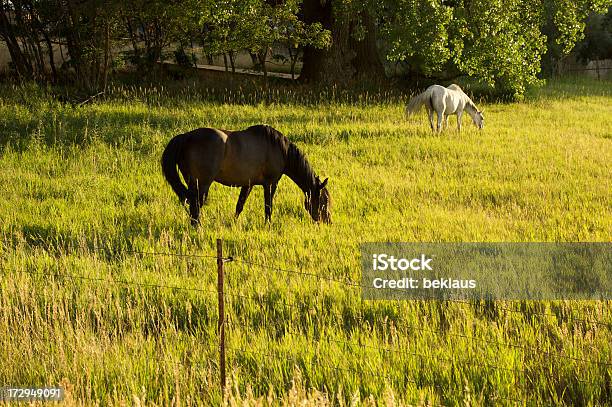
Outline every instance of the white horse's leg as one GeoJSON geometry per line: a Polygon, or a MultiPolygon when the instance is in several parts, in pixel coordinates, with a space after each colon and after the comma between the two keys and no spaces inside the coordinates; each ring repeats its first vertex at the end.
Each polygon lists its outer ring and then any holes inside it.
{"type": "Polygon", "coordinates": [[[447,129],[448,129],[448,121],[449,115],[444,115],[444,128],[447,129]]]}
{"type": "Polygon", "coordinates": [[[458,111],[457,113],[457,117],[458,131],[461,131],[461,127],[462,123],[461,124],[463,111],[458,111]]]}
{"type": "Polygon", "coordinates": [[[438,113],[437,118],[437,127],[438,133],[441,133],[443,129],[444,113],[444,111],[440,111],[442,112],[436,112],[438,113]]]}
{"type": "Polygon", "coordinates": [[[428,108],[428,112],[430,124],[431,130],[434,131],[434,120],[433,115],[434,117],[434,111],[429,109],[428,108]]]}

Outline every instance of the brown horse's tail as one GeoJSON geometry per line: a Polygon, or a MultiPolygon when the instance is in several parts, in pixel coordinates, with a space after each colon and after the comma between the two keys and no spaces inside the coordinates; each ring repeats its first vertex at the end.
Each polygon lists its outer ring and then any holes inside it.
{"type": "Polygon", "coordinates": [[[183,143],[183,135],[179,135],[170,140],[163,153],[161,162],[163,175],[174,191],[178,196],[181,203],[183,203],[188,197],[188,190],[181,180],[177,167],[177,159],[183,143]]]}

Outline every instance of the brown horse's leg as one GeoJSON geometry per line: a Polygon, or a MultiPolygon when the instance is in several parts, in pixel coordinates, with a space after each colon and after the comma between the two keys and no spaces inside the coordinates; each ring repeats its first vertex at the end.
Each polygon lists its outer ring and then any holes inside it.
{"type": "Polygon", "coordinates": [[[265,221],[271,221],[272,207],[273,198],[277,187],[277,181],[275,183],[264,185],[264,189],[265,211],[265,221]]]}
{"type": "Polygon", "coordinates": [[[193,225],[194,227],[199,225],[199,220],[200,208],[201,206],[198,199],[197,194],[195,194],[190,191],[189,204],[189,209],[192,227],[193,225]]]}
{"type": "Polygon", "coordinates": [[[202,207],[207,197],[210,186],[210,183],[206,184],[190,183],[188,191],[189,197],[189,208],[191,220],[191,224],[196,227],[199,223],[200,208],[202,207]]]}
{"type": "Polygon", "coordinates": [[[247,187],[242,187],[240,193],[237,203],[235,217],[238,218],[238,217],[242,211],[245,203],[253,187],[249,186],[247,187]]]}

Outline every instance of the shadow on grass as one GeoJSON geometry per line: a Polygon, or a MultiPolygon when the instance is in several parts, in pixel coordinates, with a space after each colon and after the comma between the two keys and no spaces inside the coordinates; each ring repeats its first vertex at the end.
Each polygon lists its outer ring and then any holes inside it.
{"type": "MultiPolygon", "coordinates": [[[[208,126],[226,128],[228,117],[226,116],[206,120],[196,116],[188,116],[176,110],[161,110],[149,111],[144,108],[127,112],[116,104],[103,108],[73,108],[59,104],[49,104],[34,108],[29,108],[18,115],[4,114],[0,116],[0,150],[9,147],[14,151],[23,152],[35,146],[70,148],[84,148],[97,143],[102,143],[115,148],[122,147],[143,155],[157,154],[163,144],[173,136],[200,127],[208,126]]],[[[396,136],[419,136],[421,132],[401,126],[391,132],[387,129],[376,130],[339,128],[328,131],[311,126],[311,117],[292,117],[290,122],[278,123],[277,127],[291,127],[295,129],[284,133],[291,140],[298,143],[327,145],[337,142],[347,143],[354,139],[396,136]]],[[[231,130],[239,130],[263,121],[257,115],[250,114],[244,117],[237,117],[232,122],[244,123],[240,125],[232,124],[231,130]]]]}
{"type": "Polygon", "coordinates": [[[116,147],[120,146],[128,147],[137,152],[150,154],[154,147],[154,134],[158,132],[167,133],[167,139],[177,134],[177,118],[170,113],[129,112],[109,111],[103,112],[90,109],[74,109],[64,106],[42,108],[37,111],[29,111],[28,114],[15,117],[4,115],[0,120],[0,127],[4,128],[0,135],[0,147],[4,148],[10,145],[12,149],[21,152],[26,150],[34,145],[42,145],[48,147],[79,147],[83,148],[99,142],[116,147]]]}
{"type": "Polygon", "coordinates": [[[24,248],[29,251],[43,251],[49,255],[56,257],[71,255],[94,255],[109,263],[120,261],[126,258],[137,256],[144,259],[153,256],[182,255],[181,251],[169,246],[166,241],[176,242],[179,247],[186,236],[181,228],[169,228],[164,224],[152,226],[145,222],[120,222],[115,223],[112,235],[107,233],[104,237],[105,230],[95,235],[86,235],[82,232],[61,231],[56,227],[49,225],[30,224],[22,226],[14,232],[3,237],[3,242],[7,248],[24,248]],[[147,236],[146,246],[156,246],[153,248],[143,248],[142,236],[147,236]]]}

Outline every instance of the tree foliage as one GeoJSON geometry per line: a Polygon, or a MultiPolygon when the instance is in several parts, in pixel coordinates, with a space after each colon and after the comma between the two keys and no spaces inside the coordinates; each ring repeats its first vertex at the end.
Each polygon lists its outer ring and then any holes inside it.
{"type": "Polygon", "coordinates": [[[165,51],[171,46],[184,45],[186,41],[193,33],[196,28],[196,24],[203,10],[202,3],[196,0],[183,0],[168,2],[160,0],[128,0],[121,9],[121,22],[124,33],[124,38],[128,38],[131,46],[130,59],[136,65],[138,69],[146,71],[151,70],[155,64],[164,58],[165,51]]]}
{"type": "Polygon", "coordinates": [[[554,42],[565,52],[569,51],[581,37],[584,26],[583,22],[589,10],[600,10],[604,2],[559,0],[458,0],[452,1],[418,0],[391,0],[384,29],[390,45],[388,58],[393,61],[407,61],[412,70],[429,77],[449,79],[459,75],[471,75],[496,86],[501,91],[519,97],[523,94],[526,86],[537,82],[542,55],[547,51],[547,43],[554,42]],[[554,26],[556,35],[549,38],[543,29],[547,22],[554,26]]]}
{"type": "MultiPolygon", "coordinates": [[[[520,97],[528,85],[538,82],[543,54],[551,61],[566,55],[583,36],[586,19],[590,14],[607,10],[612,0],[362,0],[224,0],[179,0],[170,2],[159,0],[0,0],[0,37],[8,46],[15,71],[22,77],[32,79],[59,78],[52,48],[60,43],[66,48],[68,62],[62,72],[84,87],[93,90],[105,87],[110,68],[119,61],[120,54],[129,49],[129,57],[140,72],[149,73],[172,50],[186,64],[189,60],[184,50],[187,44],[199,44],[206,55],[219,54],[229,55],[231,62],[238,51],[247,50],[266,74],[266,62],[274,45],[283,44],[288,47],[293,71],[300,51],[304,47],[304,76],[316,80],[336,80],[342,76],[353,80],[362,75],[380,78],[385,74],[381,58],[408,63],[411,75],[437,80],[449,80],[461,75],[470,75],[494,86],[504,93],[520,97]]],[[[593,39],[591,49],[598,44],[593,39]]]]}
{"type": "Polygon", "coordinates": [[[215,3],[210,14],[206,15],[206,20],[202,21],[205,28],[202,38],[202,44],[209,53],[217,54],[229,51],[247,50],[258,57],[259,63],[265,75],[267,73],[265,63],[272,45],[278,43],[285,43],[294,48],[304,45],[312,45],[318,47],[323,47],[329,44],[329,32],[323,29],[320,23],[306,24],[298,19],[299,3],[294,0],[287,1],[274,5],[262,0],[222,0],[215,3]]]}
{"type": "Polygon", "coordinates": [[[306,24],[298,18],[299,1],[291,0],[272,4],[263,0],[179,0],[170,2],[159,0],[131,0],[123,1],[81,0],[0,0],[0,37],[9,47],[14,68],[19,76],[28,79],[48,79],[51,70],[55,79],[56,62],[53,58],[53,43],[63,45],[66,49],[69,69],[63,72],[84,88],[94,91],[104,87],[109,70],[125,48],[130,48],[129,59],[141,73],[150,72],[158,62],[163,61],[170,48],[181,50],[187,43],[199,43],[205,52],[211,54],[234,53],[240,50],[248,50],[258,55],[263,67],[272,43],[285,42],[295,48],[306,44],[319,47],[329,45],[329,33],[319,24],[306,24]]]}

